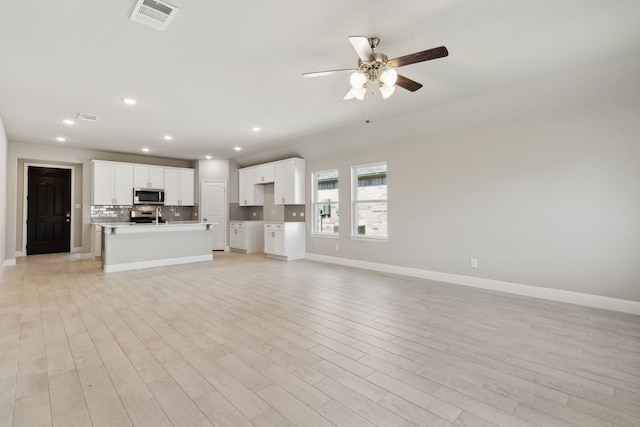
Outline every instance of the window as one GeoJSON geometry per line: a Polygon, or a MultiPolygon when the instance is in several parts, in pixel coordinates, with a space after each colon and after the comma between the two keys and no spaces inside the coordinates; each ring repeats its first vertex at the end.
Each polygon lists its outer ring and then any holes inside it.
{"type": "Polygon", "coordinates": [[[338,170],[327,170],[329,171],[314,172],[312,176],[313,200],[313,233],[328,235],[337,235],[339,224],[339,213],[338,174],[338,170]]]}
{"type": "Polygon", "coordinates": [[[352,236],[357,237],[387,238],[387,167],[385,162],[373,164],[352,167],[352,199],[353,207],[352,236]]]}

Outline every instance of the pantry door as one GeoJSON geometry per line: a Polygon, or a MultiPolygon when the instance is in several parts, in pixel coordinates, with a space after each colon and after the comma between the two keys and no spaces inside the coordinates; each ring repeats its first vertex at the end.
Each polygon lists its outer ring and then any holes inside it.
{"type": "Polygon", "coordinates": [[[201,201],[201,221],[213,223],[211,227],[213,231],[212,244],[212,250],[225,250],[226,246],[227,202],[227,198],[226,181],[210,180],[202,180],[201,201]]]}

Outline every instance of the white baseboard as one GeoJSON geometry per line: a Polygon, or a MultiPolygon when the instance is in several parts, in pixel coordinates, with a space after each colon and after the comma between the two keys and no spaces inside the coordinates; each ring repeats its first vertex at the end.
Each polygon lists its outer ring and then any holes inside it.
{"type": "Polygon", "coordinates": [[[556,301],[638,315],[640,315],[640,302],[556,289],[514,283],[455,274],[445,273],[406,267],[328,256],[306,253],[305,258],[310,260],[401,275],[402,275],[478,288],[556,301]]]}
{"type": "Polygon", "coordinates": [[[12,266],[16,266],[16,260],[15,258],[13,259],[8,259],[4,261],[3,266],[4,267],[12,266]]]}
{"type": "Polygon", "coordinates": [[[93,260],[94,258],[94,254],[90,252],[88,253],[82,253],[81,259],[86,260],[93,260]]]}
{"type": "Polygon", "coordinates": [[[15,257],[22,257],[27,255],[22,251],[16,251],[15,253],[15,257]]]}

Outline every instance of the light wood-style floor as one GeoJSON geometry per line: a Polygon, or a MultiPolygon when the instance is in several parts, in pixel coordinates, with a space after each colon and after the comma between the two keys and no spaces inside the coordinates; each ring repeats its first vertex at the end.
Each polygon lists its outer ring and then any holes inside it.
{"type": "Polygon", "coordinates": [[[102,274],[98,262],[79,259],[75,254],[21,257],[15,267],[8,267],[0,283],[0,426],[187,426],[414,426],[640,426],[640,317],[313,262],[304,260],[285,263],[260,256],[217,252],[213,262],[121,273],[102,274]]]}

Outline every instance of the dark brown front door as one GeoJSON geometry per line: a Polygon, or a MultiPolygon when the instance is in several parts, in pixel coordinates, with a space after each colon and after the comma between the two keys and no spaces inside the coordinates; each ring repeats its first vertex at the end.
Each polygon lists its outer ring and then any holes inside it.
{"type": "Polygon", "coordinates": [[[39,167],[28,167],[28,191],[27,246],[27,255],[64,252],[70,252],[71,178],[71,170],[63,169],[39,167]]]}

